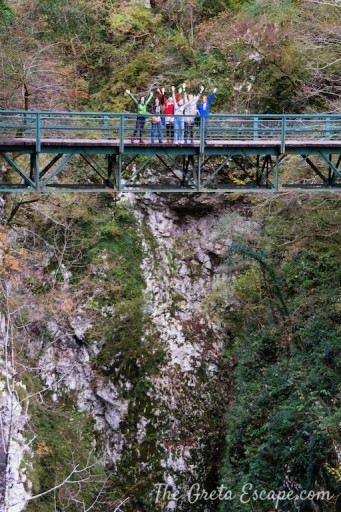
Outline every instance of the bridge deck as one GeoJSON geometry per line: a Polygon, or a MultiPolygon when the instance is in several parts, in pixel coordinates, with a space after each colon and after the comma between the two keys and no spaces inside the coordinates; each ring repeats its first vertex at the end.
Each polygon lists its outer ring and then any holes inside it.
{"type": "MultiPolygon", "coordinates": [[[[111,147],[116,148],[120,147],[121,143],[119,139],[62,139],[53,138],[55,139],[42,138],[40,141],[41,148],[48,147],[61,147],[61,146],[78,148],[85,147],[111,147]]],[[[253,139],[249,140],[227,139],[223,140],[221,139],[215,140],[211,139],[205,142],[205,146],[212,148],[276,148],[280,149],[282,144],[280,140],[272,139],[253,139]]],[[[328,140],[318,139],[314,140],[304,139],[300,140],[287,140],[285,144],[286,149],[295,148],[326,148],[337,149],[341,148],[341,140],[328,140]]],[[[200,141],[181,143],[171,143],[164,141],[162,143],[156,142],[152,142],[147,137],[142,144],[138,142],[131,143],[130,139],[125,139],[123,143],[125,147],[137,147],[143,150],[144,147],[162,148],[166,147],[176,148],[180,146],[193,147],[200,147],[200,141]]],[[[0,147],[11,149],[19,146],[32,147],[36,147],[36,140],[32,138],[16,138],[6,139],[0,137],[0,147]]]]}

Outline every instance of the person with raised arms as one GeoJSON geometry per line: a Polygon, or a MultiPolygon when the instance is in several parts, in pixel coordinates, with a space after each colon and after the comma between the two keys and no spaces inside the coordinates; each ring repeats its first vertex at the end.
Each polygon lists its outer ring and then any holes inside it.
{"type": "Polygon", "coordinates": [[[194,141],[194,129],[195,119],[197,112],[197,104],[201,97],[201,95],[204,90],[203,86],[200,87],[200,92],[194,97],[193,93],[187,96],[186,89],[186,83],[184,82],[183,86],[185,103],[189,105],[184,109],[185,119],[185,129],[184,134],[185,138],[184,143],[185,141],[185,145],[190,135],[190,141],[193,145],[194,141]]]}
{"type": "MultiPolygon", "coordinates": [[[[172,143],[174,138],[174,105],[172,97],[165,98],[165,88],[160,89],[162,90],[158,89],[161,101],[161,105],[163,105],[164,123],[166,127],[166,135],[167,143],[172,143]]],[[[175,97],[176,101],[179,101],[181,92],[182,92],[181,87],[175,97]]]]}
{"type": "Polygon", "coordinates": [[[197,107],[198,109],[199,114],[201,118],[204,123],[204,140],[206,144],[208,124],[209,119],[210,107],[217,91],[217,88],[215,87],[212,92],[208,99],[207,100],[207,96],[203,96],[201,102],[199,102],[197,107]]]}
{"type": "MultiPolygon", "coordinates": [[[[174,105],[174,141],[177,145],[179,143],[184,144],[184,111],[194,100],[184,103],[183,99],[176,100],[175,93],[175,88],[176,87],[172,86],[172,97],[174,105]]],[[[181,93],[183,89],[179,89],[179,93],[181,93]]]]}
{"type": "Polygon", "coordinates": [[[156,129],[158,131],[157,132],[159,143],[162,143],[162,120],[161,116],[162,112],[162,106],[159,97],[156,97],[153,102],[152,105],[152,112],[153,116],[151,118],[151,143],[154,143],[155,133],[156,129]]]}
{"type": "Polygon", "coordinates": [[[134,140],[138,132],[140,139],[140,143],[144,143],[143,136],[145,124],[145,119],[148,112],[147,111],[148,104],[149,104],[153,97],[153,93],[151,93],[146,101],[144,96],[140,96],[139,100],[135,98],[128,88],[125,93],[130,96],[134,103],[137,109],[137,114],[135,128],[131,138],[131,143],[134,143],[134,140]]]}

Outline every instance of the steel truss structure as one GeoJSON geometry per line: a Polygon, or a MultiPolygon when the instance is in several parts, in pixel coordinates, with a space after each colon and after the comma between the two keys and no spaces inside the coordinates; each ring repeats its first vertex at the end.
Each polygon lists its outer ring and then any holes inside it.
{"type": "Polygon", "coordinates": [[[137,115],[129,114],[0,111],[0,192],[152,192],[232,192],[236,191],[253,192],[276,191],[286,188],[317,190],[338,190],[341,186],[341,115],[282,115],[210,115],[208,127],[202,122],[194,128],[194,138],[192,142],[151,143],[150,138],[151,125],[146,115],[143,142],[131,143],[137,115]]]}

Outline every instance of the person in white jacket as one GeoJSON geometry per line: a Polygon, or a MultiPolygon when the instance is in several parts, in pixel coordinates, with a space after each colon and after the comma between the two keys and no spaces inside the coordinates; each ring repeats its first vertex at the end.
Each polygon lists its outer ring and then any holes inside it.
{"type": "Polygon", "coordinates": [[[184,123],[185,128],[184,132],[185,138],[184,142],[187,143],[189,137],[192,144],[194,143],[194,130],[195,118],[197,114],[197,104],[201,97],[201,95],[204,90],[203,86],[200,87],[200,92],[194,97],[193,93],[187,96],[186,89],[186,83],[184,83],[183,86],[184,95],[185,103],[188,104],[184,111],[185,116],[184,123]]]}
{"type": "Polygon", "coordinates": [[[174,143],[178,144],[179,143],[184,144],[184,111],[194,100],[184,103],[183,99],[176,100],[175,93],[175,88],[176,87],[172,86],[172,97],[174,105],[174,143]]]}

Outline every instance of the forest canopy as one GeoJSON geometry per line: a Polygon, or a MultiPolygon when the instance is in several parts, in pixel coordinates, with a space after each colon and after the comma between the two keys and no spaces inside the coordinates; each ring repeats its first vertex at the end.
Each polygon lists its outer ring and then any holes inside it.
{"type": "Polygon", "coordinates": [[[4,0],[0,4],[2,83],[0,101],[1,109],[34,109],[124,111],[131,109],[130,100],[123,95],[126,88],[145,94],[162,86],[179,85],[186,79],[195,91],[202,83],[208,91],[215,86],[219,89],[214,107],[215,111],[234,112],[289,113],[340,112],[341,64],[340,4],[336,1],[294,0],[219,0],[155,0],[148,2],[99,0],[90,4],[85,0],[42,0],[38,1],[16,0],[9,5],[4,0]]]}

